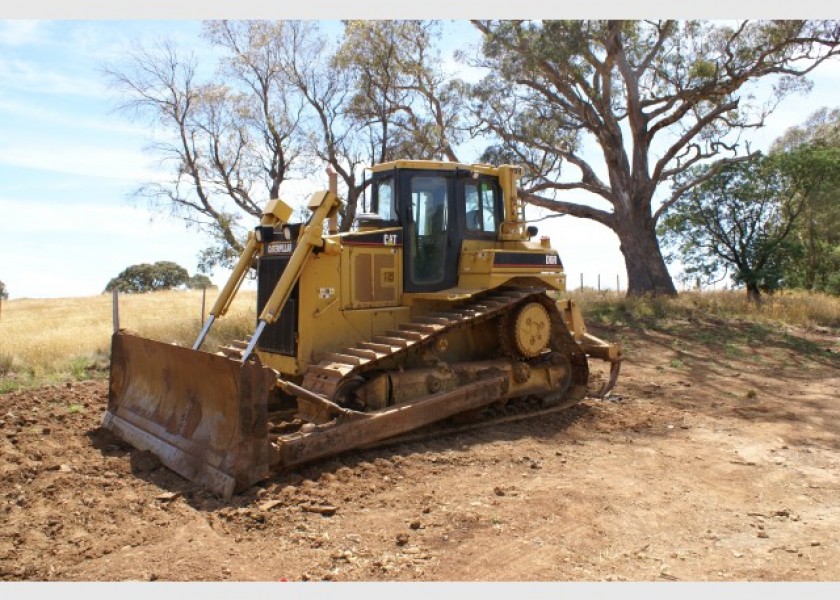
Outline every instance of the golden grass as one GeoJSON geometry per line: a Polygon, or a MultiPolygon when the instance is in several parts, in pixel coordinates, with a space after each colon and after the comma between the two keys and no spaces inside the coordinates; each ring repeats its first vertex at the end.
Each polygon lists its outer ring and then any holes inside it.
{"type": "Polygon", "coordinates": [[[614,321],[623,316],[633,318],[652,318],[712,316],[744,319],[761,323],[794,325],[807,328],[822,327],[840,328],[840,298],[823,294],[798,291],[782,291],[771,295],[765,294],[758,305],[748,300],[745,291],[688,291],[680,293],[677,298],[657,297],[626,298],[614,292],[598,292],[594,290],[585,289],[573,292],[571,296],[579,301],[585,313],[596,317],[610,317],[602,320],[614,321]]]}
{"type": "MultiPolygon", "coordinates": [[[[112,302],[110,293],[94,297],[51,299],[23,299],[4,302],[0,316],[0,392],[49,383],[105,376],[107,372],[112,328],[112,302]]],[[[615,323],[619,321],[708,316],[745,319],[757,322],[786,324],[807,327],[840,327],[840,298],[800,292],[784,292],[765,297],[759,307],[748,301],[745,293],[736,291],[684,292],[677,298],[626,298],[621,294],[584,289],[570,294],[581,303],[587,322],[615,323]]],[[[120,325],[146,337],[187,346],[193,343],[201,327],[201,291],[166,291],[151,293],[120,296],[120,325]]],[[[203,348],[214,351],[223,343],[246,338],[254,331],[256,291],[240,291],[228,314],[214,324],[203,348]]],[[[215,290],[207,294],[206,311],[210,310],[217,294],[215,290]]]]}
{"type": "MultiPolygon", "coordinates": [[[[0,391],[57,380],[86,378],[87,372],[107,369],[112,330],[112,298],[110,294],[90,297],[47,299],[25,299],[4,301],[0,318],[0,381],[0,391]]],[[[124,294],[119,297],[120,326],[149,338],[186,345],[192,345],[201,327],[201,291],[164,291],[145,294],[124,294]]],[[[204,345],[213,352],[222,343],[248,336],[254,330],[256,295],[255,291],[240,291],[227,315],[215,323],[204,345]]],[[[216,289],[207,293],[206,312],[210,310],[217,294],[216,289]]]]}

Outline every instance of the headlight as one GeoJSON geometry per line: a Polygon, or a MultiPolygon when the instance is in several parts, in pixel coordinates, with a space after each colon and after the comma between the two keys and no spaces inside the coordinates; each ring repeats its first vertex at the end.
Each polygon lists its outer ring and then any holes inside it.
{"type": "Polygon", "coordinates": [[[258,243],[266,243],[271,242],[274,236],[274,232],[273,227],[269,226],[257,226],[255,229],[255,238],[258,243]]]}

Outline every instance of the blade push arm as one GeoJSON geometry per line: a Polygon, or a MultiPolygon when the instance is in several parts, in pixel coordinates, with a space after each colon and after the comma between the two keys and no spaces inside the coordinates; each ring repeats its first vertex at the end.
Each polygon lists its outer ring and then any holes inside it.
{"type": "Polygon", "coordinates": [[[253,350],[266,325],[276,321],[280,314],[302,272],[305,263],[315,248],[322,248],[329,253],[337,242],[323,239],[323,222],[339,211],[341,204],[335,193],[328,191],[320,191],[312,195],[309,202],[309,208],[314,212],[309,222],[302,231],[298,240],[298,244],[291,256],[289,261],[259,317],[259,323],[247,347],[242,356],[242,363],[246,362],[253,350]]]}
{"type": "MultiPolygon", "coordinates": [[[[246,245],[237,263],[219,295],[193,347],[195,351],[201,346],[215,319],[225,315],[229,308],[233,299],[258,252],[259,245],[253,232],[250,231],[246,245]]],[[[294,210],[280,199],[272,199],[263,211],[260,226],[274,226],[280,223],[288,223],[294,210]]]]}

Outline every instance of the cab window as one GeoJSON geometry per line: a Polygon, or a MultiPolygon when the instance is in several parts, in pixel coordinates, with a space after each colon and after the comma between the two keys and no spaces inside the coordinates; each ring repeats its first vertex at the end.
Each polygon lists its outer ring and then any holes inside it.
{"type": "Polygon", "coordinates": [[[397,221],[395,202],[394,180],[391,176],[380,180],[376,183],[374,212],[376,212],[382,220],[389,221],[397,221]]]}
{"type": "Polygon", "coordinates": [[[411,212],[413,227],[410,237],[412,259],[411,268],[411,280],[416,283],[429,284],[443,281],[446,271],[446,243],[448,224],[448,187],[447,178],[440,176],[416,175],[411,178],[411,212]]]}
{"type": "Polygon", "coordinates": [[[492,183],[485,181],[474,182],[469,180],[465,185],[464,192],[465,196],[466,227],[469,232],[484,233],[495,233],[497,229],[497,220],[496,216],[497,196],[496,188],[492,183]]]}

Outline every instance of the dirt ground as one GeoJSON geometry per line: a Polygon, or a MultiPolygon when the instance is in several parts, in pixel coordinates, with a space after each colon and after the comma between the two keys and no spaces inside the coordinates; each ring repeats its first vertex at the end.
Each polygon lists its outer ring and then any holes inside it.
{"type": "Polygon", "coordinates": [[[585,401],[561,414],[356,453],[273,478],[226,502],[206,493],[97,428],[106,404],[106,382],[99,380],[0,396],[0,578],[5,580],[368,581],[765,581],[840,580],[840,347],[836,334],[712,320],[610,326],[595,333],[623,342],[627,359],[613,399],[585,401]]]}

